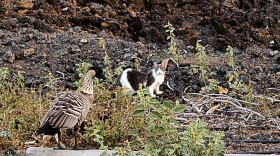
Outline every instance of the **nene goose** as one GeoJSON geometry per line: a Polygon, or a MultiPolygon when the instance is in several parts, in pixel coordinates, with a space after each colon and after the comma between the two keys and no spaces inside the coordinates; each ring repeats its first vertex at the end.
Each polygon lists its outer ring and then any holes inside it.
{"type": "Polygon", "coordinates": [[[78,149],[77,142],[77,131],[79,127],[82,123],[86,117],[89,111],[91,105],[94,99],[93,94],[93,76],[99,77],[103,77],[102,69],[95,67],[91,67],[88,71],[83,81],[82,86],[79,91],[64,93],[61,94],[53,101],[52,106],[43,119],[42,119],[40,127],[37,131],[37,134],[52,135],[57,135],[57,141],[58,149],[62,149],[60,141],[61,137],[60,128],[70,129],[74,128],[75,142],[74,149],[78,149]]]}

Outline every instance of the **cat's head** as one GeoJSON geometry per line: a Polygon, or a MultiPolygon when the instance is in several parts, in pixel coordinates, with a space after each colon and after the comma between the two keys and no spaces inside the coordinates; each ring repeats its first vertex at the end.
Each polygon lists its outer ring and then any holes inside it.
{"type": "Polygon", "coordinates": [[[154,67],[156,74],[160,75],[164,75],[166,71],[165,72],[167,65],[169,59],[166,59],[162,61],[161,64],[158,64],[154,62],[154,67]]]}
{"type": "Polygon", "coordinates": [[[164,67],[159,64],[154,63],[154,67],[156,74],[160,75],[164,75],[166,71],[165,71],[164,67]]]}

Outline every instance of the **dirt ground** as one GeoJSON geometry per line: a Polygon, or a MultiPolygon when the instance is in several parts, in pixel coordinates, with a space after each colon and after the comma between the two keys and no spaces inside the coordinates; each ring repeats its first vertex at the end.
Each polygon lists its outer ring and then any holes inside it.
{"type": "MultiPolygon", "coordinates": [[[[169,22],[175,27],[175,31],[177,47],[184,58],[179,69],[172,63],[168,66],[166,80],[162,86],[164,93],[161,99],[179,100],[187,105],[186,101],[182,100],[182,96],[187,96],[187,93],[199,93],[204,84],[198,81],[198,74],[190,74],[191,66],[198,64],[195,48],[196,40],[202,40],[201,44],[205,46],[209,59],[206,70],[217,74],[213,77],[219,81],[219,85],[225,88],[229,88],[228,79],[228,74],[231,70],[226,49],[228,45],[234,47],[234,61],[241,78],[245,84],[251,85],[253,94],[262,97],[275,97],[279,100],[270,101],[268,106],[260,102],[259,106],[248,106],[254,110],[263,109],[266,106],[274,110],[276,114],[262,118],[254,114],[230,108],[226,105],[212,115],[206,115],[200,117],[209,123],[210,127],[214,130],[225,130],[225,140],[231,139],[236,140],[280,140],[280,111],[276,111],[280,106],[279,98],[280,92],[280,0],[255,0],[251,1],[225,0],[106,0],[61,0],[57,2],[53,0],[24,0],[20,1],[12,0],[5,0],[0,2],[0,40],[1,44],[0,53],[0,67],[7,67],[13,71],[25,71],[25,87],[35,87],[46,82],[45,75],[50,71],[57,77],[65,77],[57,82],[60,86],[71,89],[75,89],[74,83],[77,79],[76,68],[78,63],[87,62],[104,66],[103,60],[104,52],[98,45],[98,38],[102,37],[106,40],[108,53],[114,62],[110,65],[113,69],[124,63],[124,67],[134,67],[135,58],[139,58],[142,71],[147,71],[151,66],[153,62],[158,62],[170,56],[167,50],[168,46],[167,35],[164,26],[169,22]]],[[[248,151],[280,151],[280,143],[250,143],[226,142],[226,153],[248,151]]],[[[204,114],[212,105],[201,108],[204,114]]],[[[229,96],[239,98],[229,90],[229,96]]],[[[187,113],[194,113],[191,107],[187,113]]],[[[191,121],[193,117],[185,117],[191,121]]]]}

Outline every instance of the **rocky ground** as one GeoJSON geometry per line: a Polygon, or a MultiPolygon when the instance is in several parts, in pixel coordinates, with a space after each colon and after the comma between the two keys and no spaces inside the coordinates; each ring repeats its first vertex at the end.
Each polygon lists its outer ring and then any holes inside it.
{"type": "MultiPolygon", "coordinates": [[[[219,80],[219,85],[228,88],[227,75],[231,70],[228,65],[228,55],[225,48],[230,44],[234,49],[234,61],[244,83],[251,86],[255,95],[280,98],[280,2],[276,0],[256,0],[252,1],[224,0],[203,1],[187,0],[107,0],[101,1],[79,0],[39,0],[35,1],[29,0],[16,1],[12,0],[5,0],[0,2],[0,40],[1,44],[0,53],[0,67],[7,67],[12,71],[25,71],[25,83],[27,87],[35,87],[46,82],[46,76],[50,71],[57,77],[64,77],[58,82],[61,87],[75,89],[74,83],[77,79],[76,70],[76,65],[82,62],[97,64],[104,67],[103,58],[105,54],[103,49],[98,46],[98,38],[102,37],[106,40],[108,53],[113,61],[111,68],[115,68],[124,63],[124,67],[134,67],[134,62],[139,58],[142,71],[147,71],[151,66],[153,62],[158,62],[165,58],[170,57],[167,50],[168,46],[164,25],[169,21],[176,28],[175,33],[177,46],[184,58],[180,65],[180,70],[171,63],[168,67],[166,81],[162,87],[165,93],[162,98],[169,99],[180,99],[186,93],[198,93],[204,85],[198,81],[198,76],[190,73],[191,65],[197,65],[197,59],[194,48],[197,40],[201,40],[206,49],[210,59],[207,63],[207,71],[216,73],[215,79],[219,80]]],[[[237,112],[227,116],[221,115],[214,117],[202,117],[211,124],[220,126],[213,126],[213,129],[227,131],[226,139],[273,139],[280,140],[279,125],[279,114],[269,120],[258,118],[251,120],[241,120],[237,112]]],[[[252,143],[244,145],[240,143],[227,143],[227,152],[235,152],[247,150],[259,151],[268,150],[280,150],[280,144],[268,144],[252,143]]],[[[276,101],[271,102],[272,109],[279,109],[280,103],[276,101]]]]}

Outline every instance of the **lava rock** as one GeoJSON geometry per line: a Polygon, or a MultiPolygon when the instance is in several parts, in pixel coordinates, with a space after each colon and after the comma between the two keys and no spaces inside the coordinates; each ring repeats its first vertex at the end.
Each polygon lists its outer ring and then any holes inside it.
{"type": "Polygon", "coordinates": [[[3,60],[7,62],[12,63],[15,61],[15,53],[14,53],[10,50],[9,50],[5,52],[3,56],[3,60]]]}
{"type": "Polygon", "coordinates": [[[18,22],[17,18],[10,18],[2,20],[1,20],[0,24],[0,28],[1,28],[5,29],[10,30],[16,27],[17,27],[18,23],[18,22]]]}
{"type": "Polygon", "coordinates": [[[279,51],[277,50],[273,50],[275,51],[270,51],[269,54],[269,56],[273,57],[279,53],[279,51]]]}
{"type": "Polygon", "coordinates": [[[28,57],[34,54],[35,52],[34,48],[27,48],[29,49],[24,49],[23,51],[23,55],[24,57],[28,57]]]}

